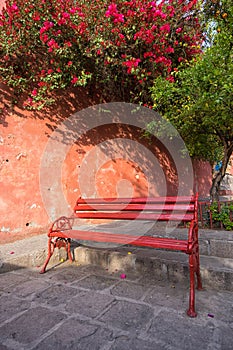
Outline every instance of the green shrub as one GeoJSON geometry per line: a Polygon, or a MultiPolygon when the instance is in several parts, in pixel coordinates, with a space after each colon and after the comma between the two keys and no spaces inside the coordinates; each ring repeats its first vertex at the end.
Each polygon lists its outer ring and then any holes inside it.
{"type": "Polygon", "coordinates": [[[232,216],[233,214],[233,203],[223,203],[219,205],[217,204],[219,203],[215,202],[210,206],[210,209],[212,216],[213,221],[217,222],[222,223],[225,229],[228,230],[232,230],[233,228],[233,223],[231,214],[232,216]]]}

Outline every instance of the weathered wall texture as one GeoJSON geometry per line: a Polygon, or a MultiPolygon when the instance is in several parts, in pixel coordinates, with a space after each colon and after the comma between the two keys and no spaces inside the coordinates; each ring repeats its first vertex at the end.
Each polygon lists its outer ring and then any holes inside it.
{"type": "MultiPolygon", "coordinates": [[[[63,206],[61,196],[56,196],[57,187],[55,186],[56,178],[61,179],[62,189],[65,199],[72,209],[75,199],[81,195],[86,196],[101,196],[105,197],[128,196],[166,195],[164,188],[170,194],[175,194],[177,190],[177,181],[176,166],[166,153],[164,148],[155,141],[151,143],[141,139],[140,131],[136,127],[110,125],[106,127],[98,127],[91,131],[71,146],[66,155],[64,163],[60,165],[61,174],[55,173],[53,167],[49,166],[43,169],[44,191],[53,194],[54,202],[43,202],[40,184],[41,164],[41,159],[48,141],[57,125],[76,112],[89,106],[98,104],[100,100],[98,95],[91,98],[86,91],[81,89],[67,92],[67,94],[58,96],[57,102],[53,108],[44,112],[35,112],[27,111],[19,104],[16,108],[11,105],[11,91],[5,87],[1,85],[0,126],[0,206],[1,213],[0,226],[0,243],[5,243],[28,236],[45,232],[51,221],[63,206]],[[106,149],[95,151],[96,145],[103,144],[114,138],[131,140],[142,145],[140,150],[146,150],[140,153],[140,166],[133,161],[132,155],[137,150],[133,147],[123,150],[129,154],[128,160],[118,157],[113,159],[106,149]],[[147,150],[153,153],[160,165],[158,173],[153,175],[149,185],[143,168],[152,166],[146,154],[147,150]],[[46,185],[47,177],[50,184],[46,185]],[[51,181],[54,177],[54,187],[51,181]],[[78,183],[81,178],[82,184],[78,183]]],[[[211,180],[211,167],[207,164],[195,162],[195,176],[196,182],[195,189],[199,190],[200,196],[208,196],[211,180]]],[[[113,151],[115,146],[113,142],[111,146],[113,151]]],[[[50,159],[48,154],[48,164],[50,159]]]]}
{"type": "Polygon", "coordinates": [[[88,95],[85,91],[79,89],[79,99],[76,99],[73,90],[65,95],[58,96],[59,104],[45,113],[26,111],[22,106],[14,107],[11,104],[11,91],[2,85],[0,88],[0,193],[0,209],[1,213],[0,224],[0,243],[9,242],[22,237],[44,232],[49,223],[49,218],[43,204],[39,187],[40,162],[44,149],[53,130],[60,123],[75,112],[90,105],[98,103],[98,96],[92,99],[88,95]]]}
{"type": "Polygon", "coordinates": [[[195,171],[195,183],[194,187],[199,194],[199,197],[202,198],[209,197],[209,193],[212,183],[212,169],[211,165],[207,162],[200,160],[195,159],[193,162],[193,166],[195,171]]]}

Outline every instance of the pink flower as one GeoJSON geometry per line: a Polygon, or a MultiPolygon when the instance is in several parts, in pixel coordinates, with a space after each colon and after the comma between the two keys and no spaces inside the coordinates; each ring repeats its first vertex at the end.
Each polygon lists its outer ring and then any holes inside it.
{"type": "Polygon", "coordinates": [[[72,84],[75,84],[78,80],[79,79],[75,76],[74,75],[71,81],[72,84]]]}
{"type": "Polygon", "coordinates": [[[76,8],[72,8],[69,10],[71,14],[73,14],[78,10],[76,8]]]}
{"type": "Polygon", "coordinates": [[[156,58],[155,62],[157,63],[161,63],[165,65],[166,67],[170,67],[172,63],[172,62],[169,58],[168,60],[165,56],[161,56],[157,58],[156,58]]]}
{"type": "Polygon", "coordinates": [[[161,10],[157,10],[154,12],[154,16],[157,17],[162,17],[160,18],[164,19],[166,18],[166,14],[164,14],[161,10]]]}
{"type": "Polygon", "coordinates": [[[115,19],[114,18],[114,23],[123,23],[124,21],[124,15],[122,14],[118,14],[118,13],[114,15],[115,19]]]}
{"type": "Polygon", "coordinates": [[[73,63],[74,62],[70,61],[67,63],[67,66],[71,66],[73,63]]]}
{"type": "Polygon", "coordinates": [[[140,59],[131,58],[133,59],[126,61],[122,63],[124,66],[128,67],[127,72],[127,73],[131,73],[134,67],[135,69],[141,61],[140,59]]]}
{"type": "Polygon", "coordinates": [[[163,31],[169,33],[170,31],[170,24],[166,24],[160,27],[160,31],[163,31]]]}
{"type": "Polygon", "coordinates": [[[166,78],[166,80],[172,83],[176,82],[175,81],[174,77],[172,76],[170,76],[166,78]]]}
{"type": "Polygon", "coordinates": [[[52,52],[54,48],[55,49],[59,48],[59,46],[57,42],[53,39],[52,39],[50,40],[49,40],[47,44],[49,47],[49,52],[52,52]]]}
{"type": "Polygon", "coordinates": [[[182,30],[182,28],[180,27],[176,29],[176,34],[180,33],[182,30]]]}
{"type": "Polygon", "coordinates": [[[53,27],[54,25],[54,23],[50,21],[45,21],[43,24],[44,28],[47,30],[53,27]]]}
{"type": "Polygon", "coordinates": [[[43,34],[46,30],[45,26],[44,28],[43,26],[40,30],[40,34],[43,34]]]}
{"type": "Polygon", "coordinates": [[[32,106],[33,100],[30,96],[27,100],[27,102],[30,106],[31,104],[32,106]]]}
{"type": "Polygon", "coordinates": [[[18,11],[18,7],[17,4],[13,3],[15,4],[12,4],[11,8],[10,6],[10,10],[17,12],[18,11]]]}
{"type": "Polygon", "coordinates": [[[167,10],[170,11],[170,15],[168,16],[173,17],[174,16],[175,10],[173,6],[169,6],[168,5],[167,10]]]}
{"type": "Polygon", "coordinates": [[[59,19],[57,23],[59,24],[57,25],[62,25],[66,23],[66,19],[64,18],[60,18],[62,19],[59,19]]]}
{"type": "Polygon", "coordinates": [[[72,43],[69,41],[67,42],[65,42],[65,46],[70,47],[72,47],[72,43]]]}
{"type": "Polygon", "coordinates": [[[39,21],[40,19],[40,18],[39,14],[35,14],[34,16],[33,14],[33,20],[35,21],[39,21]]]}
{"type": "Polygon", "coordinates": [[[153,52],[149,51],[151,52],[145,52],[143,56],[145,57],[143,58],[152,57],[153,57],[153,52]]]}
{"type": "Polygon", "coordinates": [[[42,34],[46,31],[53,27],[54,26],[53,22],[45,21],[43,24],[43,26],[40,30],[40,34],[42,34]]]}
{"type": "Polygon", "coordinates": [[[63,12],[62,17],[65,18],[70,18],[70,14],[66,12],[63,12]]]}
{"type": "Polygon", "coordinates": [[[54,45],[55,44],[55,40],[54,39],[50,39],[52,40],[49,40],[47,44],[49,45],[47,46],[51,46],[50,47],[54,45]]]}
{"type": "Polygon", "coordinates": [[[165,51],[167,53],[174,53],[174,48],[173,48],[169,46],[165,51]]]}
{"type": "Polygon", "coordinates": [[[124,15],[119,13],[117,9],[117,5],[115,4],[110,4],[107,11],[106,10],[105,16],[108,17],[112,17],[110,16],[114,17],[114,21],[112,22],[117,23],[123,23],[124,21],[124,15]]]}
{"type": "Polygon", "coordinates": [[[110,17],[110,16],[115,14],[117,11],[117,5],[115,4],[110,4],[107,11],[106,11],[105,15],[106,17],[110,17]]]}
{"type": "Polygon", "coordinates": [[[38,95],[37,94],[37,89],[33,89],[32,94],[34,96],[38,95]]]}

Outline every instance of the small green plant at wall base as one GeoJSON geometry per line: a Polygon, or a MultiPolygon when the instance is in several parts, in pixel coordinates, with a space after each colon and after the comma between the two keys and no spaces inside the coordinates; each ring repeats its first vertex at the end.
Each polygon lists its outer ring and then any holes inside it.
{"type": "Polygon", "coordinates": [[[223,203],[225,204],[220,204],[220,206],[219,207],[217,202],[214,202],[210,207],[210,212],[211,210],[213,220],[216,222],[221,222],[226,230],[233,230],[233,222],[231,216],[232,214],[233,216],[233,203],[229,204],[223,203]]]}

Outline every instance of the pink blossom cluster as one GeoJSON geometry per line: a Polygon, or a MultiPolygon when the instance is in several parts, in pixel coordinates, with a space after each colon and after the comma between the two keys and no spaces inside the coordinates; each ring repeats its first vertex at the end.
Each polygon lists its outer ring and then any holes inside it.
{"type": "Polygon", "coordinates": [[[124,23],[124,15],[118,12],[117,5],[113,3],[108,6],[108,9],[105,14],[107,18],[108,17],[113,17],[113,21],[115,24],[120,23],[124,23]]]}
{"type": "Polygon", "coordinates": [[[13,12],[18,12],[18,8],[17,3],[16,5],[15,3],[11,5],[10,10],[13,12]]]}
{"type": "MultiPolygon", "coordinates": [[[[17,46],[17,53],[21,51],[24,62],[28,66],[21,72],[15,72],[14,80],[21,76],[28,76],[30,70],[36,85],[31,90],[31,98],[38,97],[41,91],[48,91],[61,83],[64,86],[81,83],[82,72],[91,70],[95,79],[102,79],[101,83],[110,79],[124,76],[124,84],[129,84],[132,88],[138,83],[150,87],[156,77],[162,73],[169,81],[173,81],[173,73],[178,67],[180,63],[190,59],[199,52],[202,39],[199,21],[195,14],[197,0],[163,0],[157,1],[135,0],[107,2],[103,0],[89,0],[85,1],[65,0],[53,0],[49,1],[41,0],[6,0],[6,7],[0,16],[0,24],[5,34],[4,38],[6,47],[12,48],[17,46]]],[[[17,55],[6,48],[0,62],[7,67],[17,55]]],[[[28,78],[29,83],[30,87],[32,81],[28,78]]],[[[18,68],[24,65],[17,64],[18,68]]]]}
{"type": "Polygon", "coordinates": [[[52,27],[53,29],[54,23],[50,21],[45,21],[43,24],[43,25],[40,30],[40,36],[41,42],[42,40],[45,44],[49,39],[49,35],[45,32],[48,32],[52,27]]]}
{"type": "Polygon", "coordinates": [[[127,73],[131,73],[134,68],[138,67],[138,66],[141,61],[139,58],[132,58],[129,60],[125,61],[124,60],[122,64],[127,67],[127,73]]]}
{"type": "Polygon", "coordinates": [[[52,52],[54,48],[55,49],[58,49],[59,47],[58,43],[53,39],[51,39],[47,42],[48,48],[49,46],[48,52],[52,52]]]}

